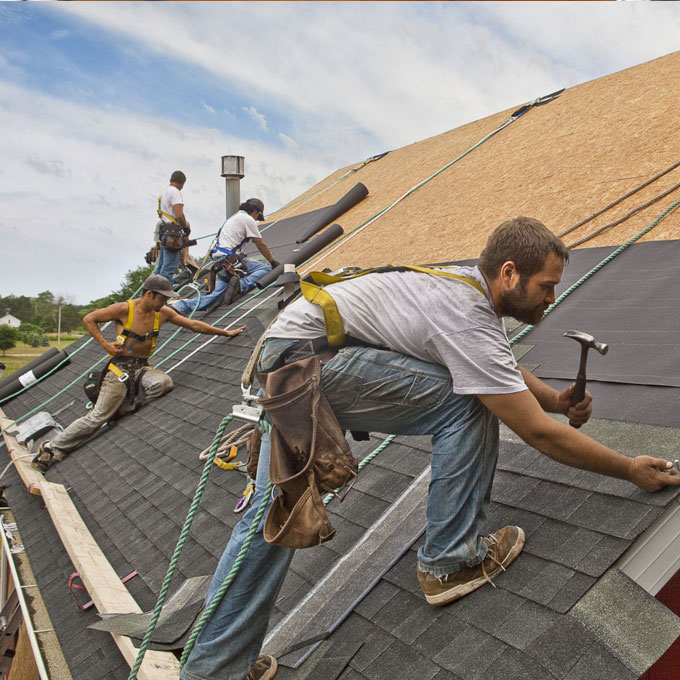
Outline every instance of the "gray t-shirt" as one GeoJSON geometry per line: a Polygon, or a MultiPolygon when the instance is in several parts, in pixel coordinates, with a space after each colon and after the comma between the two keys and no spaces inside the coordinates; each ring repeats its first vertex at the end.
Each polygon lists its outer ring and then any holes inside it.
{"type": "MultiPolygon", "coordinates": [[[[408,271],[370,274],[326,286],[336,303],[347,335],[370,344],[381,346],[433,363],[447,367],[453,378],[453,391],[458,394],[509,394],[527,389],[511,350],[502,320],[496,316],[485,280],[477,267],[459,267],[448,271],[477,280],[486,292],[486,296],[468,283],[445,277],[408,271]]],[[[267,333],[267,337],[291,339],[308,339],[326,335],[322,308],[301,298],[285,309],[267,333]]]]}

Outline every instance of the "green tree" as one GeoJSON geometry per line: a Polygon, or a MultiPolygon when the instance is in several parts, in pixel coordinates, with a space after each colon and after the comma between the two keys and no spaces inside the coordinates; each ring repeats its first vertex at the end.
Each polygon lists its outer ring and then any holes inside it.
{"type": "Polygon", "coordinates": [[[4,356],[7,350],[15,347],[18,339],[18,334],[17,330],[7,325],[0,325],[0,348],[4,356]]]}
{"type": "Polygon", "coordinates": [[[69,333],[77,328],[81,325],[81,316],[78,307],[72,304],[63,304],[61,312],[61,328],[62,332],[69,333]]]}
{"type": "Polygon", "coordinates": [[[43,334],[44,332],[42,328],[33,324],[27,323],[22,323],[18,330],[18,335],[20,340],[25,343],[29,344],[31,336],[35,334],[43,334]]]}
{"type": "Polygon", "coordinates": [[[30,338],[29,343],[31,347],[39,347],[41,342],[41,337],[45,337],[37,333],[33,333],[30,338]]]}

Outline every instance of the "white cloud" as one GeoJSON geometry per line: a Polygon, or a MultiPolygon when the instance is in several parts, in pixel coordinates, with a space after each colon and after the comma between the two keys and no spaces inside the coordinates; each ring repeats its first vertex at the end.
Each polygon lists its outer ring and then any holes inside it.
{"type": "Polygon", "coordinates": [[[279,133],[278,137],[290,153],[296,153],[300,151],[300,147],[298,143],[294,139],[287,135],[283,133],[279,133]]]}
{"type": "Polygon", "coordinates": [[[369,138],[379,147],[394,148],[532,99],[560,87],[570,86],[677,49],[680,13],[659,3],[428,3],[408,2],[352,3],[338,2],[308,3],[251,2],[245,3],[112,3],[94,7],[88,3],[64,3],[65,10],[136,39],[161,53],[173,54],[212,73],[255,100],[258,113],[272,108],[289,113],[295,128],[287,131],[302,143],[321,149],[330,137],[350,154],[356,153],[369,138]],[[260,37],[254,47],[250,27],[256,26],[260,37]],[[229,41],[223,38],[228,27],[229,41]]]}
{"type": "Polygon", "coordinates": [[[243,107],[243,109],[256,123],[262,130],[267,131],[267,121],[266,116],[258,112],[256,108],[252,106],[248,107],[243,107]]]}
{"type": "MultiPolygon", "coordinates": [[[[246,174],[241,187],[242,195],[260,195],[271,211],[308,188],[311,175],[315,182],[333,170],[312,157],[299,154],[294,159],[277,146],[237,138],[209,128],[185,126],[158,118],[81,106],[0,81],[0,115],[5,130],[23,131],[3,136],[3,162],[0,168],[0,198],[4,207],[0,219],[0,238],[6,246],[0,294],[36,294],[44,289],[72,292],[80,304],[107,294],[118,287],[126,271],[144,264],[143,256],[152,243],[158,195],[167,184],[171,171],[181,168],[189,177],[183,193],[195,237],[214,233],[224,218],[224,183],[220,175],[220,155],[237,150],[246,156],[246,174]]],[[[202,254],[210,243],[206,238],[197,250],[202,254]]]]}
{"type": "MultiPolygon", "coordinates": [[[[174,169],[183,169],[189,178],[183,194],[195,236],[214,232],[224,217],[224,184],[219,175],[220,155],[233,153],[247,157],[242,196],[260,195],[270,212],[340,167],[450,129],[565,86],[571,86],[676,50],[680,15],[670,3],[476,2],[441,3],[399,2],[364,3],[226,2],[218,3],[53,3],[40,14],[48,26],[51,15],[73,23],[72,34],[79,34],[78,21],[88,22],[85,28],[109,33],[124,52],[118,70],[146,68],[149,50],[190,70],[207,72],[213,87],[234,96],[213,125],[236,130],[242,107],[265,134],[262,142],[209,127],[178,123],[162,116],[134,114],[124,108],[130,99],[144,100],[138,92],[87,106],[43,93],[26,85],[39,80],[30,73],[30,60],[0,47],[0,119],[3,123],[0,174],[0,237],[11,255],[4,259],[0,293],[34,294],[45,289],[73,292],[82,303],[114,290],[127,270],[142,264],[153,230],[156,198],[174,169]]],[[[27,2],[20,13],[0,2],[2,22],[24,22],[37,10],[27,2]]],[[[203,93],[196,98],[208,112],[215,113],[212,97],[203,93]]],[[[86,102],[88,82],[74,78],[71,92],[80,87],[86,102]]],[[[177,94],[178,107],[193,96],[193,91],[177,94]]],[[[86,58],[76,64],[80,75],[88,73],[86,58]]],[[[52,37],[67,37],[60,28],[52,37]]],[[[66,81],[73,73],[58,71],[66,81]]],[[[26,53],[40,46],[26,45],[26,53]]],[[[65,56],[60,69],[70,65],[65,56]]]]}

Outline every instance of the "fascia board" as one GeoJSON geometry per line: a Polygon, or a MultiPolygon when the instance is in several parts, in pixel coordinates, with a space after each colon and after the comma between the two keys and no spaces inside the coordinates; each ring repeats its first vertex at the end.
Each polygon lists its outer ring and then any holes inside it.
{"type": "Polygon", "coordinates": [[[661,589],[680,568],[680,497],[676,497],[664,511],[632,545],[621,557],[615,566],[654,597],[661,589]]]}

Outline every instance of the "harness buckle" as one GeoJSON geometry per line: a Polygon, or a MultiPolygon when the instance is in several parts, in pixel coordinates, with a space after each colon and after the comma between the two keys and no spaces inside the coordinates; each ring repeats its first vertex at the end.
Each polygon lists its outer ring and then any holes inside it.
{"type": "Polygon", "coordinates": [[[255,403],[256,396],[251,394],[251,387],[246,387],[242,384],[241,386],[243,398],[242,404],[237,404],[232,407],[232,416],[236,419],[255,424],[259,423],[263,413],[263,409],[261,405],[255,403]]]}
{"type": "Polygon", "coordinates": [[[119,382],[124,383],[129,379],[129,375],[127,372],[123,372],[118,378],[119,382]]]}

